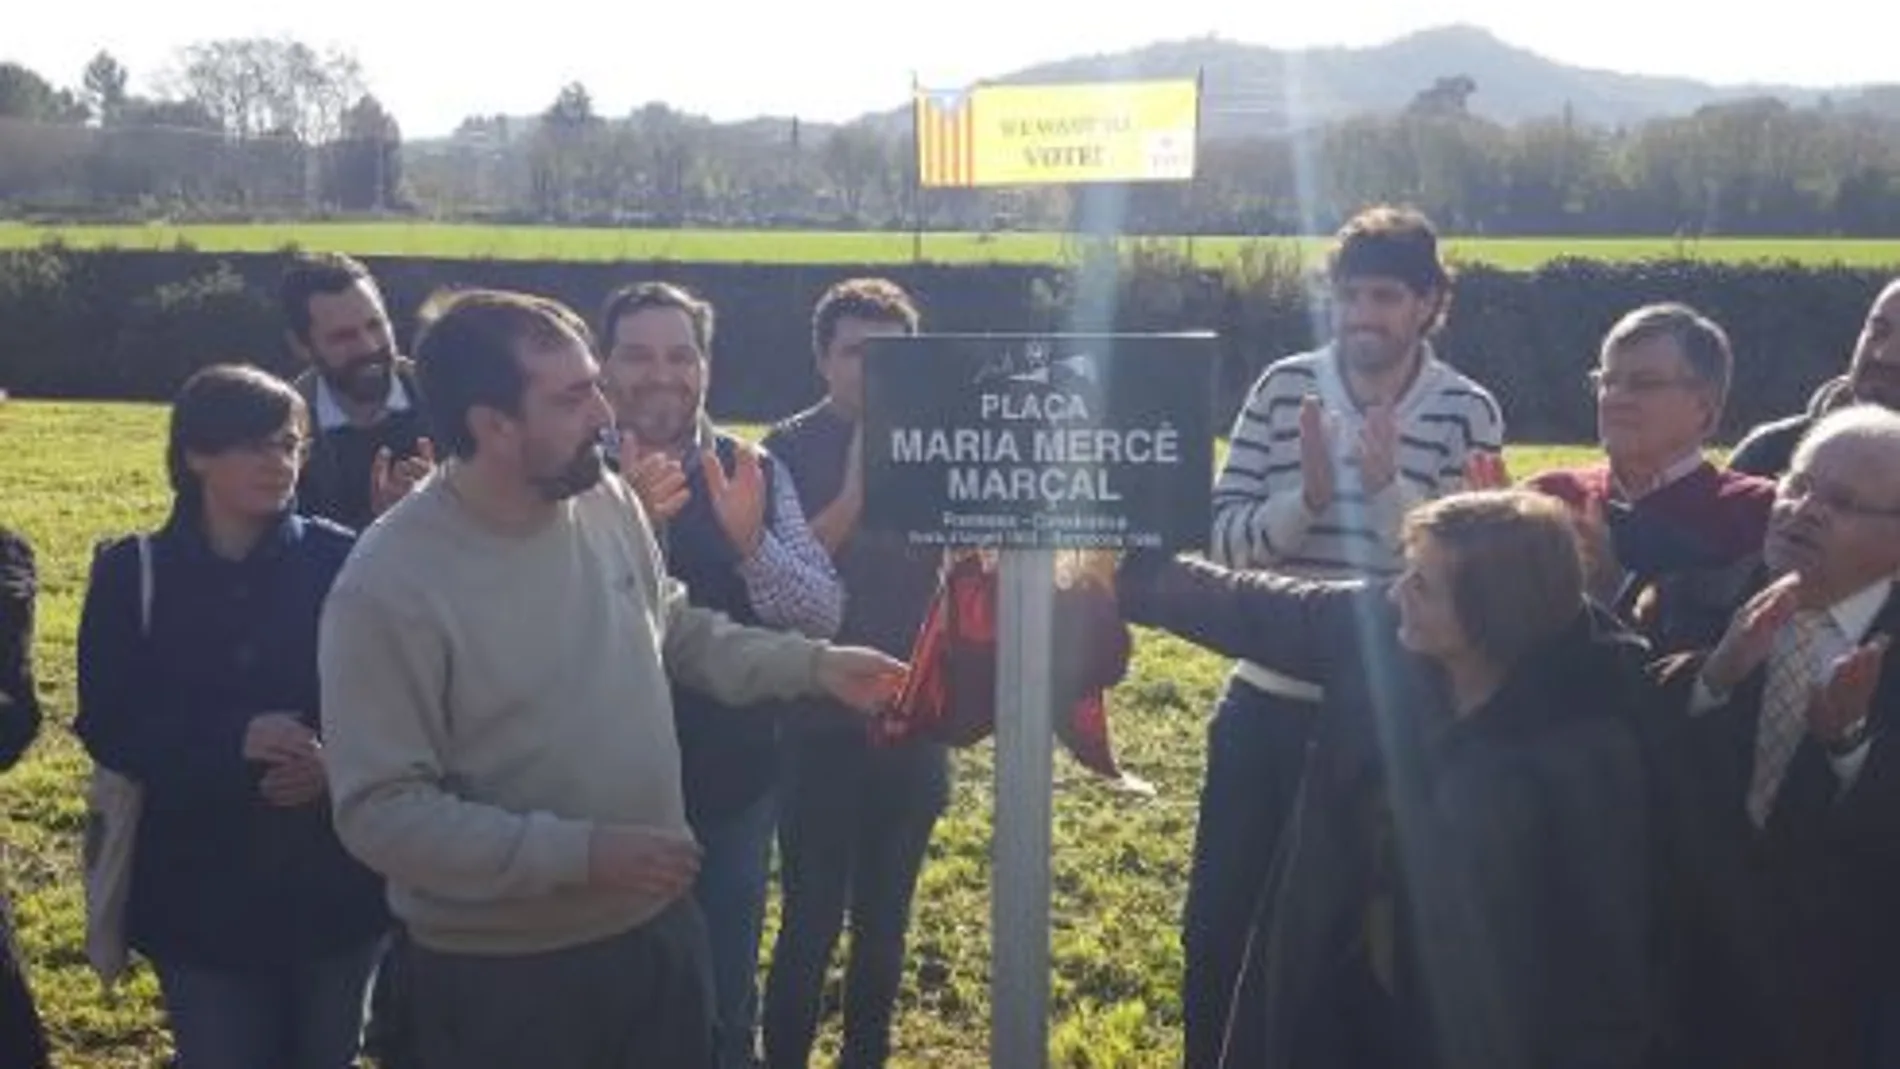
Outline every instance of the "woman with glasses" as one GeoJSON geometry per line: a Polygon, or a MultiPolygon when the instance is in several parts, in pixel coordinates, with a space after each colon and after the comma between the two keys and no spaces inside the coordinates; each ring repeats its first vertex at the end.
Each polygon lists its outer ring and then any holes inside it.
{"type": "Polygon", "coordinates": [[[175,500],[161,529],[104,546],[94,559],[78,635],[79,706],[75,728],[94,761],[135,781],[143,790],[125,918],[127,942],[155,967],[181,1069],[344,1069],[357,1059],[369,981],[389,924],[380,880],[346,853],[333,832],[325,786],[317,675],[317,630],[323,600],[353,545],[344,528],[296,515],[291,507],[310,417],[290,386],[253,367],[216,365],[191,377],[174,402],[166,462],[175,500]]]}

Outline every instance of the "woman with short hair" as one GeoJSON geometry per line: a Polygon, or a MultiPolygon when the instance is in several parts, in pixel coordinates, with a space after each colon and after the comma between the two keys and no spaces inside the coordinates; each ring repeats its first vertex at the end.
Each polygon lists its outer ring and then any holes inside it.
{"type": "Polygon", "coordinates": [[[1124,616],[1225,653],[1323,683],[1325,692],[1300,794],[1254,925],[1221,1065],[1358,1069],[1640,1065],[1651,1042],[1649,788],[1632,714],[1646,693],[1646,645],[1586,600],[1578,542],[1562,504],[1528,491],[1487,491],[1450,495],[1419,507],[1405,520],[1403,573],[1390,583],[1308,581],[1150,554],[1131,554],[1117,576],[1124,616]]]}
{"type": "Polygon", "coordinates": [[[173,404],[167,462],[175,502],[160,530],[105,545],[94,559],[78,635],[78,734],[95,762],[135,781],[143,790],[125,917],[127,942],[154,964],[181,1069],[345,1069],[358,1057],[368,984],[389,925],[380,879],[345,852],[333,830],[325,787],[317,673],[317,628],[324,598],[354,543],[346,529],[293,512],[298,463],[307,446],[310,416],[290,386],[255,368],[222,364],[192,375],[173,404]],[[151,599],[141,598],[148,559],[151,599]]]}

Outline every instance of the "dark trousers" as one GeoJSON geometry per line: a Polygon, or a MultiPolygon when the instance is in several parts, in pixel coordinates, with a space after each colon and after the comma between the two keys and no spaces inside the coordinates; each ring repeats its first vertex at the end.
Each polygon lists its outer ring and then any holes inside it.
{"type": "Polygon", "coordinates": [[[408,959],[408,993],[417,1051],[422,1069],[674,1069],[711,1069],[713,1062],[712,988],[706,930],[701,912],[688,896],[645,924],[619,935],[575,947],[530,955],[488,956],[441,953],[411,942],[408,959]]]}
{"type": "Polygon", "coordinates": [[[1279,837],[1297,796],[1317,706],[1267,693],[1236,679],[1229,683],[1208,729],[1208,754],[1183,921],[1184,975],[1182,997],[1185,1067],[1205,1069],[1218,1063],[1251,926],[1265,885],[1279,837]]]}
{"type": "Polygon", "coordinates": [[[714,1014],[719,1069],[751,1069],[757,1063],[754,1047],[757,1018],[757,976],[769,877],[773,835],[777,819],[777,794],[767,793],[736,814],[700,823],[693,829],[704,851],[693,893],[707,924],[715,998],[714,1014]]]}
{"type": "Polygon", "coordinates": [[[769,1069],[806,1069],[816,1033],[825,974],[849,907],[852,934],[845,982],[842,1069],[871,1069],[884,1065],[889,1053],[891,1024],[901,981],[912,896],[934,827],[948,800],[948,754],[941,745],[917,743],[875,751],[857,731],[791,735],[786,742],[779,831],[784,912],[767,982],[763,1015],[764,1048],[769,1069]]]}
{"type": "Polygon", "coordinates": [[[1874,1069],[1900,1069],[1900,991],[1890,991],[1882,996],[1879,1003],[1873,1028],[1874,1069]]]}
{"type": "Polygon", "coordinates": [[[380,938],[326,956],[268,969],[231,970],[199,967],[162,959],[153,962],[177,1054],[177,1069],[244,1069],[267,1065],[295,1069],[351,1069],[359,1055],[369,987],[385,942],[380,938]]]}
{"type": "Polygon", "coordinates": [[[51,1063],[49,1046],[13,932],[11,908],[4,898],[0,898],[0,1066],[22,1069],[48,1069],[51,1063]]]}

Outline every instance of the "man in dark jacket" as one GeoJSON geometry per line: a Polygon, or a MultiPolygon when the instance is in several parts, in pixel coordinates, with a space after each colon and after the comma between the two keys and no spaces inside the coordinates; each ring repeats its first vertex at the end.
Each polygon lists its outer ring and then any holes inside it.
{"type": "MultiPolygon", "coordinates": [[[[43,714],[37,698],[32,652],[35,629],[36,563],[32,546],[19,534],[0,527],[0,771],[15,765],[38,734],[43,714]]],[[[0,897],[0,1065],[25,1069],[44,1069],[50,1064],[46,1039],[12,932],[11,910],[0,897]]]]}
{"type": "MultiPolygon", "coordinates": [[[[763,1034],[768,1069],[802,1069],[809,1064],[821,1017],[830,963],[849,916],[850,937],[843,989],[840,1063],[853,1069],[880,1069],[888,1062],[914,894],[937,822],[951,797],[951,760],[948,746],[925,737],[881,745],[836,702],[814,702],[787,722],[783,743],[783,803],[779,834],[783,907],[764,999],[763,1034]]],[[[792,475],[815,534],[835,563],[847,597],[839,638],[904,657],[912,649],[938,586],[941,551],[907,545],[889,534],[863,530],[862,429],[864,359],[875,338],[916,334],[920,316],[911,295],[886,278],[854,278],[837,282],[817,301],[812,318],[812,350],[827,392],[820,402],[776,424],[764,442],[792,475]]]]}
{"type": "Polygon", "coordinates": [[[1887,648],[1900,626],[1900,416],[1881,405],[1856,405],[1830,413],[1803,439],[1779,488],[1764,555],[1768,573],[1717,644],[1663,664],[1670,841],[1679,858],[1668,920],[1674,957],[1675,1023],[1666,1065],[1694,1069],[1855,1069],[1878,1064],[1879,1043],[1891,1044],[1900,989],[1900,922],[1900,756],[1893,723],[1900,707],[1900,664],[1887,648]]]}
{"type": "Polygon", "coordinates": [[[343,254],[298,255],[283,277],[278,297],[290,347],[310,367],[294,382],[312,416],[313,442],[298,481],[299,511],[360,531],[428,474],[434,460],[425,413],[410,362],[396,355],[393,330],[378,287],[365,266],[343,254]]]}
{"type": "MultiPolygon", "coordinates": [[[[394,331],[380,289],[365,265],[344,253],[297,254],[280,281],[279,302],[290,348],[308,367],[293,384],[304,400],[311,422],[311,442],[298,477],[297,510],[359,532],[431,473],[435,460],[425,408],[412,363],[395,352],[394,331]]],[[[401,1016],[403,934],[398,926],[375,980],[366,1048],[388,1069],[407,1069],[413,1062],[401,1016]]]]}
{"type": "Polygon", "coordinates": [[[1457,494],[1418,509],[1407,522],[1407,571],[1391,583],[1304,580],[1140,553],[1129,556],[1118,579],[1124,616],[1227,654],[1323,680],[1326,693],[1297,806],[1278,848],[1252,931],[1221,1063],[1224,1069],[1326,1066],[1341,1069],[1546,1069],[1565,1066],[1632,1069],[1643,1064],[1653,1025],[1648,780],[1636,728],[1623,717],[1641,694],[1647,646],[1582,596],[1581,565],[1563,506],[1532,492],[1457,494]]]}
{"type": "MultiPolygon", "coordinates": [[[[716,427],[704,411],[714,324],[714,307],[675,285],[646,282],[611,294],[601,315],[602,371],[617,420],[617,465],[639,495],[659,535],[668,573],[685,584],[691,604],[719,610],[740,623],[795,630],[815,639],[835,636],[843,610],[843,591],[829,558],[809,529],[788,469],[772,456],[716,427]]],[[[705,852],[693,893],[706,917],[712,953],[719,1069],[746,1069],[755,1062],[756,983],[773,837],[778,821],[778,718],[758,708],[732,708],[694,689],[674,686],[673,694],[688,820],[705,852]]]]}
{"type": "Polygon", "coordinates": [[[1732,470],[1773,478],[1787,470],[1798,442],[1824,414],[1842,406],[1864,401],[1900,411],[1900,278],[1886,286],[1872,304],[1862,328],[1846,374],[1829,380],[1815,391],[1805,412],[1755,427],[1735,449],[1728,463],[1732,470]]]}

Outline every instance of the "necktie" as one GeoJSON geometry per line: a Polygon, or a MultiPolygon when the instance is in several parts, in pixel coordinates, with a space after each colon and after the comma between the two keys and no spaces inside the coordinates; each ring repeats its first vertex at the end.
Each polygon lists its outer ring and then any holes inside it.
{"type": "Polygon", "coordinates": [[[1770,659],[1758,726],[1753,776],[1747,800],[1748,813],[1758,828],[1765,826],[1783,776],[1806,731],[1808,706],[1816,684],[1814,664],[1816,645],[1830,621],[1824,612],[1802,611],[1792,619],[1770,659]]]}

